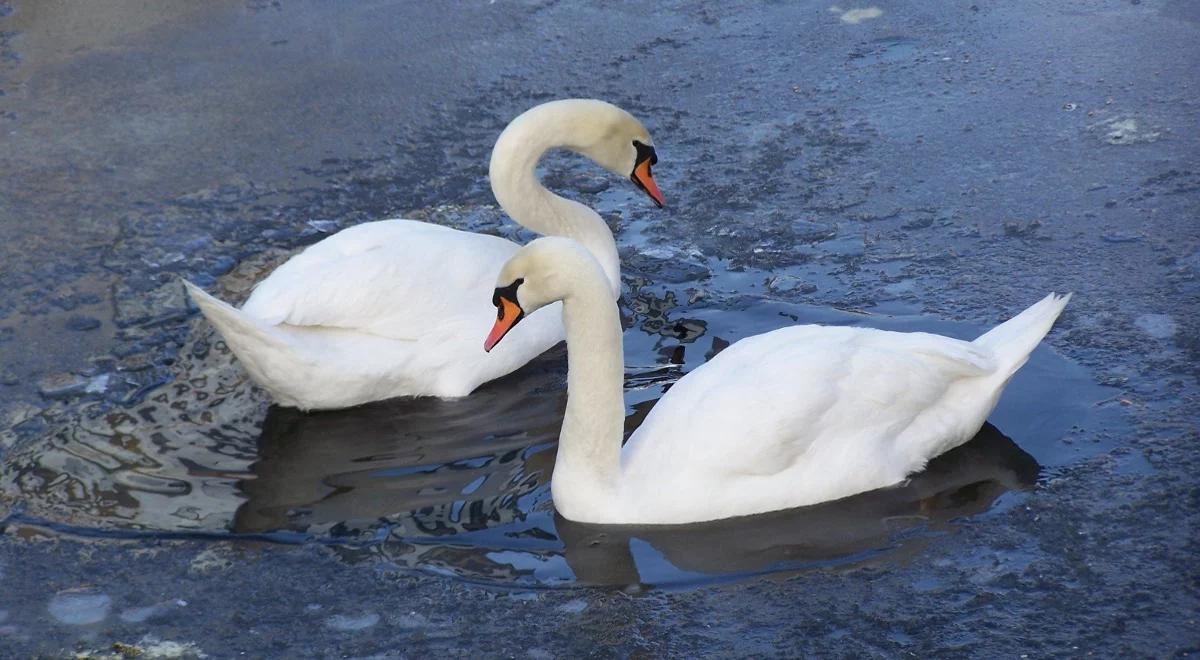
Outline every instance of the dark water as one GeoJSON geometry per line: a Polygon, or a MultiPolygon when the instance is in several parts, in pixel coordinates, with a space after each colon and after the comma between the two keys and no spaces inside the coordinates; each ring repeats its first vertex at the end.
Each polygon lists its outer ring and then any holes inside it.
{"type": "MultiPolygon", "coordinates": [[[[1102,449],[1093,432],[1085,445],[1072,439],[1086,427],[1096,429],[1111,422],[1103,402],[1113,396],[1082,369],[1042,347],[1015,377],[986,427],[972,441],[932,462],[926,471],[899,486],[813,507],[700,525],[646,528],[600,527],[574,524],[555,515],[549,491],[557,436],[565,403],[565,350],[561,345],[518,372],[460,400],[401,399],[340,411],[307,414],[267,405],[231,361],[220,341],[200,326],[176,380],[131,409],[68,421],[41,441],[7,458],[2,494],[12,510],[5,523],[82,537],[240,537],[328,545],[346,561],[445,574],[469,581],[528,586],[584,584],[682,587],[767,573],[785,573],[840,564],[896,560],[953,531],[955,519],[986,513],[1035,485],[1040,472],[1075,462],[1102,449]]],[[[848,324],[973,338],[985,329],[906,313],[897,303],[887,315],[790,304],[756,295],[712,296],[688,305],[689,291],[673,284],[652,285],[636,278],[626,296],[627,431],[632,431],[672,382],[738,338],[794,323],[848,324]]],[[[763,272],[726,272],[709,283],[734,290],[758,288],[763,272]]]]}

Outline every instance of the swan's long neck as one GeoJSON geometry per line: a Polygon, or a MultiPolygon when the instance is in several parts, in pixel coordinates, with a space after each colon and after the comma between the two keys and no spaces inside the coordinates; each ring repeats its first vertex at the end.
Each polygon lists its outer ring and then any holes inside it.
{"type": "Polygon", "coordinates": [[[543,235],[569,237],[584,245],[600,263],[610,284],[614,298],[620,294],[619,258],[613,234],[599,214],[582,204],[559,196],[544,187],[536,175],[536,166],[546,152],[555,148],[567,148],[581,153],[587,147],[576,142],[577,125],[586,120],[578,108],[567,105],[551,104],[535,108],[518,117],[504,130],[498,139],[491,157],[489,175],[493,192],[502,209],[519,224],[543,235]]]}
{"type": "Polygon", "coordinates": [[[563,303],[563,316],[568,347],[568,397],[552,480],[552,493],[556,508],[568,519],[601,522],[607,517],[604,512],[607,505],[613,505],[620,469],[620,456],[624,424],[622,328],[616,306],[596,273],[596,277],[580,281],[563,303]]]}

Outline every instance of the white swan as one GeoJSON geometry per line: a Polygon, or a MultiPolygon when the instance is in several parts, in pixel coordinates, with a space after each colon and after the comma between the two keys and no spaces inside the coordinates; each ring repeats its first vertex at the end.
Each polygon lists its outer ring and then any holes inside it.
{"type": "Polygon", "coordinates": [[[551,486],[556,510],[571,521],[616,524],[673,524],[705,521],[809,505],[899,483],[936,456],[970,439],[981,427],[1011,377],[1045,335],[1071,297],[1052,294],[972,342],[923,333],[902,333],[850,327],[792,326],[740,340],[677,382],[655,406],[627,443],[621,447],[624,421],[622,327],[602,269],[578,243],[562,238],[540,238],[520,250],[501,270],[496,289],[497,320],[484,345],[491,350],[524,316],[561,299],[568,346],[568,399],[551,486]]]}
{"type": "MultiPolygon", "coordinates": [[[[403,395],[465,396],[483,383],[514,371],[564,338],[560,315],[550,310],[531,319],[529,331],[504,349],[487,356],[478,349],[477,337],[491,325],[491,315],[481,304],[491,292],[494,275],[520,245],[494,236],[465,232],[427,223],[398,219],[353,226],[305,249],[259,283],[240,311],[185,281],[189,293],[250,374],[279,404],[306,409],[340,408],[403,395]]],[[[613,234],[598,214],[582,204],[555,195],[541,185],[534,170],[543,153],[559,146],[582,154],[608,170],[629,177],[661,207],[664,202],[649,169],[658,161],[649,134],[640,122],[624,110],[598,100],[569,99],[538,105],[514,119],[499,136],[490,161],[489,178],[499,205],[517,222],[539,233],[571,237],[587,247],[602,266],[610,299],[620,295],[619,260],[613,234]]]]}

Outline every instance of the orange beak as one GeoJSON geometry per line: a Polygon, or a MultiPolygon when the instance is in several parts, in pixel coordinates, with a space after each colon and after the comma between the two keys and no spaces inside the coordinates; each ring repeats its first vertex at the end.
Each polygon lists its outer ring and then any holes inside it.
{"type": "Polygon", "coordinates": [[[652,176],[650,167],[651,165],[649,158],[636,165],[632,174],[631,179],[650,196],[659,208],[664,207],[664,199],[657,185],[652,176]]]}
{"type": "Polygon", "coordinates": [[[497,319],[492,329],[484,342],[484,352],[490,352],[495,345],[524,317],[524,312],[518,304],[504,297],[499,297],[497,308],[497,319]]]}

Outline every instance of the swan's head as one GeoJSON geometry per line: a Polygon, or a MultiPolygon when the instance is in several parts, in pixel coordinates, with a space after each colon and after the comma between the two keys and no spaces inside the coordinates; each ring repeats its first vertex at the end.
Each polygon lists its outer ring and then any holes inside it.
{"type": "Polygon", "coordinates": [[[657,163],[657,155],[648,131],[634,116],[624,110],[606,102],[592,100],[586,102],[590,121],[586,127],[581,127],[579,151],[618,176],[627,176],[661,208],[664,204],[664,199],[651,173],[651,167],[657,163]]]}
{"type": "Polygon", "coordinates": [[[599,264],[587,249],[572,239],[560,237],[543,237],[533,241],[516,252],[504,266],[498,277],[492,300],[497,310],[497,319],[484,344],[484,350],[489,352],[515,326],[528,315],[551,303],[568,299],[572,293],[586,287],[595,287],[597,297],[611,299],[608,280],[599,264]]]}
{"type": "MultiPolygon", "coordinates": [[[[565,147],[585,156],[616,175],[629,178],[661,208],[665,202],[650,171],[657,162],[657,156],[649,132],[632,114],[612,104],[595,99],[562,99],[538,105],[514,119],[501,135],[493,152],[490,173],[494,180],[501,176],[506,164],[519,159],[533,144],[544,147],[565,147]]],[[[539,157],[541,150],[534,149],[539,157]]]]}

